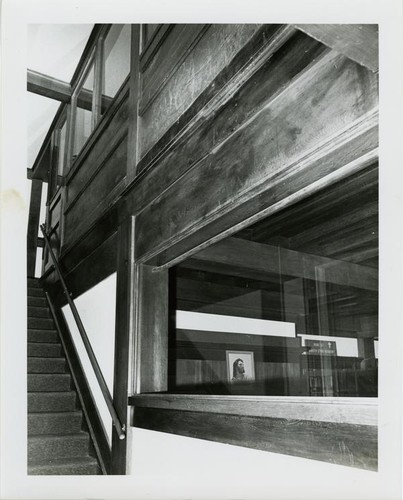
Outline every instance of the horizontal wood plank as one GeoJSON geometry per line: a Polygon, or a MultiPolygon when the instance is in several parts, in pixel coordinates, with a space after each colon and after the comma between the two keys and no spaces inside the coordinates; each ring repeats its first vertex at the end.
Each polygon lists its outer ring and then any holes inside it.
{"type": "Polygon", "coordinates": [[[299,419],[267,418],[189,411],[134,407],[133,425],[138,427],[241,446],[272,452],[317,460],[370,470],[377,470],[377,426],[345,424],[304,420],[299,419]]]}

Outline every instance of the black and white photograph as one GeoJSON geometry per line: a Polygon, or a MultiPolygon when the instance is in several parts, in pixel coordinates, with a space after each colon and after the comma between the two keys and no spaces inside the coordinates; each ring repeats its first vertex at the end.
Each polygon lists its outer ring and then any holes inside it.
{"type": "Polygon", "coordinates": [[[403,126],[394,121],[403,99],[397,90],[403,85],[401,52],[384,49],[396,45],[403,15],[396,0],[382,10],[379,3],[351,0],[351,12],[336,2],[313,2],[306,11],[291,10],[296,1],[244,5],[219,2],[216,12],[207,1],[195,10],[181,2],[113,3],[66,5],[61,12],[45,0],[36,5],[16,0],[21,9],[6,0],[2,22],[3,63],[2,192],[2,460],[2,499],[43,498],[223,499],[396,500],[402,493],[402,271],[403,241],[398,136],[403,126]]]}

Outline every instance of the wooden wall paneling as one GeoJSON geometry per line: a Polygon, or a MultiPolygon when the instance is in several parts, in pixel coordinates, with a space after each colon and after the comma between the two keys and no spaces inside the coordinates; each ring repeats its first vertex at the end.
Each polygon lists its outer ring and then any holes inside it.
{"type": "MultiPolygon", "coordinates": [[[[313,66],[283,91],[243,127],[234,132],[232,136],[217,147],[202,161],[139,216],[138,225],[138,254],[145,253],[145,246],[155,249],[161,244],[166,245],[182,231],[189,230],[202,217],[204,223],[216,212],[215,217],[227,210],[232,209],[236,198],[249,197],[258,185],[261,193],[263,184],[280,178],[280,173],[288,177],[302,169],[310,160],[315,161],[321,153],[327,155],[342,144],[356,140],[360,128],[365,140],[372,139],[372,147],[376,147],[378,137],[371,138],[367,132],[370,127],[376,127],[377,121],[376,102],[377,98],[376,77],[365,69],[333,53],[320,58],[313,66]],[[167,214],[167,221],[160,218],[160,212],[167,214]],[[296,107],[295,98],[300,103],[296,107]]],[[[320,173],[320,178],[342,165],[346,162],[326,165],[320,173]]],[[[344,157],[354,154],[353,158],[357,157],[356,148],[345,144],[342,153],[344,157]]],[[[311,166],[311,183],[319,172],[311,166]]]]}
{"type": "Polygon", "coordinates": [[[168,362],[168,331],[169,315],[168,311],[169,303],[168,271],[154,272],[151,266],[141,265],[138,271],[139,286],[138,291],[137,318],[136,322],[138,334],[137,372],[135,393],[167,391],[168,362]]]}
{"type": "Polygon", "coordinates": [[[145,408],[135,406],[134,411],[133,426],[165,432],[268,451],[274,453],[279,453],[369,470],[377,470],[377,426],[345,424],[302,420],[299,416],[294,419],[268,418],[253,417],[215,413],[205,414],[200,419],[200,413],[195,411],[180,411],[167,409],[145,408]]]}
{"type": "Polygon", "coordinates": [[[140,67],[141,71],[145,70],[149,62],[162,44],[168,35],[175,25],[174,24],[170,24],[148,25],[144,24],[140,26],[143,28],[142,39],[142,47],[140,57],[140,67]],[[147,36],[147,26],[157,26],[150,37],[147,36]]]}
{"type": "Polygon", "coordinates": [[[127,134],[129,113],[127,99],[120,100],[120,106],[114,109],[115,113],[109,119],[105,116],[108,125],[105,129],[101,121],[100,125],[100,133],[96,134],[95,140],[88,146],[85,157],[82,159],[82,163],[79,161],[69,173],[66,180],[66,184],[68,189],[67,198],[67,208],[82,191],[88,186],[98,169],[102,168],[103,163],[120,144],[127,134]]]}
{"type": "Polygon", "coordinates": [[[240,25],[217,25],[212,26],[208,31],[209,36],[204,36],[190,53],[181,66],[175,73],[171,79],[142,116],[142,122],[140,140],[140,156],[142,157],[175,122],[220,72],[253,36],[258,29],[259,25],[246,24],[240,25]],[[205,53],[216,54],[213,60],[206,59],[205,53]]]}
{"type": "Polygon", "coordinates": [[[334,25],[328,24],[298,24],[294,26],[340,53],[343,54],[373,71],[378,71],[379,64],[378,57],[378,25],[374,24],[338,24],[334,25]]]}
{"type": "MultiPolygon", "coordinates": [[[[114,375],[113,402],[121,423],[127,428],[128,420],[128,383],[129,361],[131,342],[131,335],[133,331],[133,306],[134,272],[134,218],[127,218],[118,228],[117,237],[117,274],[115,342],[114,375]]],[[[126,474],[126,458],[129,444],[126,436],[126,440],[120,440],[116,432],[112,434],[112,465],[111,470],[112,474],[126,474]]]]}
{"type": "Polygon", "coordinates": [[[133,181],[137,173],[138,151],[138,116],[139,94],[140,68],[139,70],[140,50],[140,24],[131,25],[130,79],[129,84],[128,109],[128,140],[127,163],[127,172],[126,172],[128,184],[133,181]]]}
{"type": "Polygon", "coordinates": [[[125,137],[115,150],[96,173],[94,177],[86,190],[81,193],[74,203],[69,205],[68,209],[65,210],[65,219],[66,227],[69,232],[69,237],[65,242],[66,245],[78,238],[93,222],[103,214],[105,210],[116,201],[119,195],[123,191],[125,184],[127,154],[127,139],[125,137]]]}
{"type": "MultiPolygon", "coordinates": [[[[72,294],[73,299],[79,296],[109,276],[116,271],[117,247],[116,232],[111,235],[94,250],[90,253],[86,255],[82,255],[75,261],[70,261],[71,263],[67,268],[62,257],[61,261],[62,267],[67,285],[72,294]]],[[[59,307],[65,304],[66,300],[63,293],[59,294],[59,288],[54,286],[58,281],[58,277],[53,273],[44,276],[43,280],[49,288],[56,306],[59,307]]]]}
{"type": "Polygon", "coordinates": [[[29,210],[28,221],[27,244],[27,277],[35,277],[35,270],[37,255],[37,241],[39,229],[40,217],[40,211],[41,205],[43,181],[34,179],[31,182],[31,190],[29,210]]]}
{"type": "MultiPolygon", "coordinates": [[[[183,131],[172,147],[165,151],[160,159],[134,189],[135,193],[128,198],[129,209],[136,213],[159,194],[163,185],[165,189],[178,178],[192,168],[216,146],[230,135],[266,104],[275,93],[324,51],[324,46],[301,33],[295,35],[284,27],[271,26],[259,33],[250,45],[245,47],[230,65],[213,81],[213,87],[204,93],[202,103],[195,102],[195,111],[203,104],[210,103],[194,119],[187,132],[183,131]]],[[[147,157],[139,162],[138,170],[144,170],[147,166],[147,157]]]]}
{"type": "Polygon", "coordinates": [[[209,25],[199,24],[176,24],[170,32],[159,49],[149,61],[146,67],[142,69],[142,84],[141,99],[139,105],[139,112],[140,116],[144,114],[148,108],[175,73],[188,55],[193,49],[209,27],[209,25]]]}

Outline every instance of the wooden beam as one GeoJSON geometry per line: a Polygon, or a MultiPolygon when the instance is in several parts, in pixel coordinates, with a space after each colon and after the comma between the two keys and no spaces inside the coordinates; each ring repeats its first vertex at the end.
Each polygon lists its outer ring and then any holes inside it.
{"type": "MultiPolygon", "coordinates": [[[[263,244],[231,237],[219,242],[195,254],[192,258],[193,265],[199,261],[223,265],[220,271],[226,274],[232,274],[248,276],[249,271],[258,271],[263,279],[264,273],[280,273],[280,268],[279,262],[281,261],[281,274],[310,279],[314,281],[317,277],[314,269],[320,267],[325,269],[325,278],[326,282],[377,291],[378,274],[377,270],[346,262],[263,244]]],[[[187,264],[185,260],[182,264],[184,268],[187,264]]]]}
{"type": "Polygon", "coordinates": [[[373,71],[378,71],[379,64],[378,57],[378,25],[370,24],[340,24],[336,25],[326,24],[297,24],[293,26],[338,52],[373,71]]]}
{"type": "Polygon", "coordinates": [[[28,69],[27,72],[27,91],[49,98],[66,103],[70,100],[72,93],[70,84],[47,75],[28,69]]]}

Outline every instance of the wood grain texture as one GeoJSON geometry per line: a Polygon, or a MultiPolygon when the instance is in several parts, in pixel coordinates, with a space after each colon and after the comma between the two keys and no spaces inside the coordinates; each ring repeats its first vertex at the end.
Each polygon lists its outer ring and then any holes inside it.
{"type": "Polygon", "coordinates": [[[137,392],[159,392],[167,389],[168,353],[168,272],[154,273],[150,266],[140,266],[138,278],[139,281],[137,315],[136,321],[139,339],[139,352],[137,358],[139,375],[138,380],[137,392]]]}
{"type": "Polygon", "coordinates": [[[165,86],[173,76],[187,56],[193,49],[208,28],[208,25],[198,24],[185,25],[175,24],[159,49],[151,59],[149,59],[146,67],[142,68],[142,86],[141,97],[139,105],[139,115],[143,115],[151,104],[162,91],[165,86]]]}
{"type": "Polygon", "coordinates": [[[378,402],[376,398],[345,398],[339,397],[333,398],[311,397],[235,396],[197,395],[157,394],[140,394],[129,397],[129,403],[137,407],[191,411],[209,413],[221,413],[247,416],[277,418],[283,418],[291,420],[299,420],[371,426],[376,426],[378,419],[378,402]]]}
{"type": "Polygon", "coordinates": [[[259,25],[221,25],[215,24],[208,32],[208,36],[204,36],[185,60],[180,68],[154,101],[142,118],[140,141],[141,157],[145,154],[167,130],[184,112],[245,44],[258,29],[259,25]],[[214,59],[210,54],[215,54],[214,59]],[[206,59],[206,53],[210,55],[206,59]]]}
{"type": "Polygon", "coordinates": [[[76,202],[68,207],[65,212],[66,238],[64,243],[68,245],[73,240],[77,239],[95,220],[101,216],[106,209],[115,202],[118,196],[122,191],[125,184],[127,153],[127,141],[125,137],[113,153],[106,160],[101,169],[98,169],[94,177],[86,190],[82,191],[76,202]]]}
{"type": "Polygon", "coordinates": [[[378,25],[372,24],[339,24],[335,25],[327,24],[298,24],[294,26],[333,49],[357,62],[373,71],[378,71],[379,64],[378,57],[378,25]]]}
{"type": "Polygon", "coordinates": [[[210,440],[272,452],[323,461],[331,463],[370,470],[377,470],[377,427],[313,421],[307,421],[299,419],[264,418],[234,415],[144,408],[134,407],[133,426],[197,438],[210,440]]]}
{"type": "Polygon", "coordinates": [[[28,69],[27,72],[27,89],[28,91],[45,97],[63,102],[69,102],[72,93],[70,84],[47,75],[28,69]]]}
{"type": "MultiPolygon", "coordinates": [[[[329,53],[322,57],[290,85],[277,94],[257,113],[221,143],[206,157],[192,168],[186,175],[151,206],[150,213],[159,214],[159,207],[165,204],[179,204],[166,212],[176,214],[162,224],[163,228],[159,233],[162,241],[169,239],[171,230],[182,228],[190,232],[201,215],[205,223],[215,210],[222,214],[227,206],[233,208],[236,196],[251,196],[254,184],[261,187],[272,179],[283,187],[287,177],[299,170],[312,159],[311,173],[312,181],[317,171],[313,166],[322,153],[342,165],[346,157],[355,158],[361,141],[377,145],[376,130],[371,136],[366,130],[376,126],[376,105],[377,95],[376,76],[341,56],[329,53]],[[189,204],[184,203],[183,193],[189,193],[189,204]],[[201,203],[202,214],[196,215],[201,203]],[[285,176],[280,182],[280,172],[285,176]],[[205,185],[209,192],[206,199],[205,185]],[[297,96],[299,105],[294,102],[297,96]],[[220,182],[212,181],[220,178],[220,182]]],[[[146,210],[139,217],[139,238],[143,238],[143,217],[147,219],[146,210]]],[[[150,219],[145,224],[149,230],[145,240],[149,241],[155,222],[150,219]]],[[[327,161],[323,160],[322,176],[330,171],[325,169],[327,161]]],[[[150,244],[155,250],[157,241],[150,244]]]]}
{"type": "MultiPolygon", "coordinates": [[[[114,363],[114,374],[113,403],[118,415],[121,424],[127,427],[127,418],[128,376],[130,345],[132,326],[131,320],[133,307],[131,290],[133,286],[133,247],[134,227],[132,219],[128,218],[124,223],[119,226],[117,236],[117,275],[116,308],[115,344],[114,363]]],[[[125,474],[128,440],[120,440],[116,432],[112,433],[112,465],[111,470],[112,474],[125,474]]]]}

